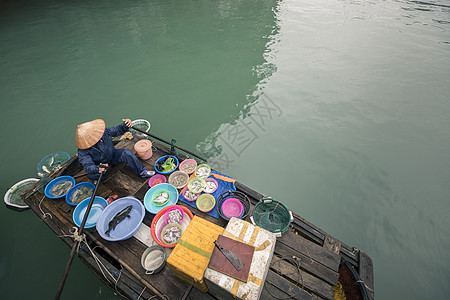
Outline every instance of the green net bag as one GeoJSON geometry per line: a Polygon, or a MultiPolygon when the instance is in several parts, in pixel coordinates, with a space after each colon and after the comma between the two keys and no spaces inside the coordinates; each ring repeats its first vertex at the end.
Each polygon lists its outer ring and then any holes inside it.
{"type": "Polygon", "coordinates": [[[263,198],[254,206],[251,218],[254,223],[258,226],[267,230],[277,235],[280,235],[287,231],[292,221],[292,214],[286,205],[282,203],[271,198],[263,198]]]}

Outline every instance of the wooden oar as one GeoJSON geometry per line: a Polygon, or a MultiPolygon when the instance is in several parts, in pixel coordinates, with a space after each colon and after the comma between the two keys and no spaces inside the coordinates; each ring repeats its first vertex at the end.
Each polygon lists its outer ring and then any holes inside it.
{"type": "MultiPolygon", "coordinates": [[[[153,135],[147,132],[132,126],[131,129],[133,129],[137,131],[147,135],[158,140],[168,144],[168,145],[172,145],[173,144],[172,143],[168,141],[153,135]]],[[[184,152],[196,157],[197,158],[205,162],[207,162],[207,160],[187,150],[175,145],[173,145],[175,147],[184,152]]]]}
{"type": "MultiPolygon", "coordinates": [[[[63,289],[70,269],[76,250],[78,247],[80,243],[80,241],[76,240],[73,246],[62,278],[60,282],[58,290],[54,299],[59,300],[63,289]]],[[[97,189],[101,181],[103,175],[105,171],[103,171],[100,175],[98,180],[95,186],[93,193],[89,202],[80,227],[78,233],[81,236],[83,233],[84,228],[88,217],[95,198],[97,191],[97,189]]]]}

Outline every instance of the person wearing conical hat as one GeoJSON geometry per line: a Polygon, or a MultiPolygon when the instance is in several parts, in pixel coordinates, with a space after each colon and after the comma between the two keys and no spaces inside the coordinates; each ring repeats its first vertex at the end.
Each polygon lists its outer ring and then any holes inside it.
{"type": "Polygon", "coordinates": [[[105,170],[104,166],[113,165],[123,162],[127,164],[135,173],[144,178],[154,175],[155,171],[147,171],[143,164],[137,158],[132,152],[126,149],[116,149],[111,138],[123,135],[132,125],[131,119],[122,119],[123,123],[114,127],[106,128],[104,119],[97,119],[76,126],[76,145],[78,149],[78,158],[84,169],[87,173],[87,177],[94,182],[99,178],[101,172],[105,170]]]}

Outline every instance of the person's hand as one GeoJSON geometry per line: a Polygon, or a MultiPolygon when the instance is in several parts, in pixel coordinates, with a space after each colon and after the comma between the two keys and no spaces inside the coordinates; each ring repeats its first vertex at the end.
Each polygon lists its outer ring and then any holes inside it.
{"type": "Polygon", "coordinates": [[[100,164],[99,167],[99,173],[106,172],[108,165],[107,163],[103,164],[100,164]]]}
{"type": "Polygon", "coordinates": [[[128,127],[132,127],[132,121],[129,119],[122,119],[122,120],[126,125],[128,127]]]}

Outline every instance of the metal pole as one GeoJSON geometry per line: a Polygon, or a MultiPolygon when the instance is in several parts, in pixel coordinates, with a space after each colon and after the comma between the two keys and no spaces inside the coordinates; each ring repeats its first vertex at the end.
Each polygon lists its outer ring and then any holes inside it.
{"type": "Polygon", "coordinates": [[[178,149],[183,151],[203,161],[207,162],[207,160],[187,150],[175,145],[168,141],[153,135],[147,132],[142,130],[135,127],[130,127],[133,129],[149,136],[165,143],[169,145],[171,145],[178,149]]]}
{"type": "MultiPolygon", "coordinates": [[[[56,295],[54,299],[59,300],[67,278],[69,273],[70,268],[77,249],[80,243],[80,241],[75,241],[70,254],[69,259],[65,268],[64,273],[59,285],[56,295]]],[[[97,192],[97,189],[101,181],[104,172],[102,172],[95,186],[95,188],[92,195],[85,213],[78,233],[81,236],[84,230],[85,224],[89,215],[92,206],[97,192]]]]}

